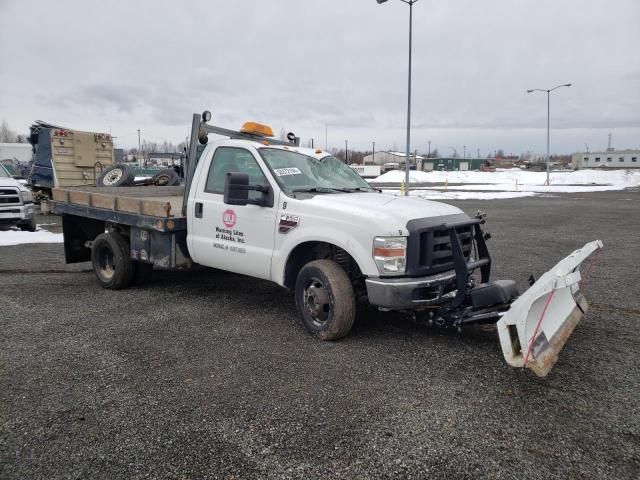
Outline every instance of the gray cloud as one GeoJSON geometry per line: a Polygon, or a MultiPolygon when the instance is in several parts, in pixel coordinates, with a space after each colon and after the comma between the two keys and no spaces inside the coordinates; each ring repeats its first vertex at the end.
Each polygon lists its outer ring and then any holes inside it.
{"type": "MultiPolygon", "coordinates": [[[[0,63],[10,68],[0,69],[0,117],[5,117],[14,129],[25,129],[35,117],[74,127],[119,132],[124,142],[138,127],[148,134],[181,141],[188,130],[191,113],[211,108],[216,122],[232,128],[251,118],[307,137],[322,138],[328,124],[329,145],[341,146],[346,138],[352,145],[365,149],[373,139],[383,146],[403,145],[406,108],[407,41],[408,7],[397,0],[378,5],[374,0],[303,2],[297,0],[193,1],[185,4],[167,1],[113,2],[107,4],[70,0],[62,8],[45,0],[26,2],[0,1],[0,63]]],[[[538,0],[459,0],[455,2],[420,2],[415,5],[412,142],[425,149],[427,137],[443,147],[473,144],[485,151],[501,148],[517,151],[543,150],[547,105],[544,96],[524,91],[572,81],[575,86],[552,93],[553,144],[561,151],[571,151],[612,131],[619,147],[640,146],[640,29],[640,3],[635,0],[538,0]]]]}

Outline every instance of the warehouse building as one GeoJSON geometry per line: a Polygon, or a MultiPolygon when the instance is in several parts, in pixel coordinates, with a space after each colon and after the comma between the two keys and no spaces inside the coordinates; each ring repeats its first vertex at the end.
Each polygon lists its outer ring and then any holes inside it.
{"type": "Polygon", "coordinates": [[[481,166],[485,165],[488,159],[476,158],[442,157],[444,158],[428,158],[423,161],[420,169],[424,171],[430,171],[434,170],[439,171],[456,171],[479,170],[481,166]]]}
{"type": "MultiPolygon", "coordinates": [[[[405,163],[406,153],[402,152],[384,151],[380,151],[364,157],[364,164],[369,165],[380,165],[391,164],[404,165],[405,163]]],[[[426,157],[420,156],[410,155],[410,164],[415,165],[415,158],[420,162],[426,157]]]]}
{"type": "Polygon", "coordinates": [[[581,152],[572,154],[572,168],[576,169],[597,168],[625,169],[636,168],[640,168],[640,163],[638,159],[640,158],[640,150],[615,150],[611,150],[602,152],[581,152]]]}

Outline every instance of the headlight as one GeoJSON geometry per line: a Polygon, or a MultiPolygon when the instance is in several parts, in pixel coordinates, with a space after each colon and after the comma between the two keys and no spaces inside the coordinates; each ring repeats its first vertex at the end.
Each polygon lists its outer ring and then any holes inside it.
{"type": "Polygon", "coordinates": [[[32,203],[33,201],[33,196],[31,191],[25,190],[20,192],[23,204],[24,203],[32,203]]]}
{"type": "Polygon", "coordinates": [[[375,237],[373,244],[373,257],[376,264],[381,275],[401,275],[405,273],[406,265],[406,251],[407,241],[406,237],[375,237]]]}

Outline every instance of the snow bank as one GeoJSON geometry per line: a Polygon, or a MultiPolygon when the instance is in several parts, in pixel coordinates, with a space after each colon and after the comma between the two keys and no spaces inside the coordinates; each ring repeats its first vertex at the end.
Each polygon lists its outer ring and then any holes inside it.
{"type": "Polygon", "coordinates": [[[0,246],[8,246],[32,243],[63,243],[63,234],[54,233],[41,229],[39,224],[36,232],[28,232],[15,229],[5,230],[0,230],[0,246]]]}
{"type": "MultiPolygon", "coordinates": [[[[525,171],[517,169],[500,169],[496,172],[458,171],[451,172],[441,171],[426,172],[416,171],[410,171],[410,183],[449,183],[449,189],[471,191],[511,191],[549,193],[570,192],[592,192],[612,190],[620,190],[630,187],[640,186],[640,171],[620,170],[586,170],[555,172],[551,172],[551,186],[545,186],[546,178],[546,172],[537,172],[525,171]]],[[[369,182],[373,183],[399,183],[404,181],[405,172],[396,170],[385,173],[369,182]]],[[[423,187],[442,191],[442,186],[435,187],[423,187]]]]}
{"type": "MultiPolygon", "coordinates": [[[[430,200],[481,200],[506,199],[536,196],[534,192],[484,192],[443,190],[421,189],[420,190],[410,190],[410,196],[430,200]]],[[[383,192],[397,196],[401,195],[399,190],[392,190],[384,189],[383,192]]]]}

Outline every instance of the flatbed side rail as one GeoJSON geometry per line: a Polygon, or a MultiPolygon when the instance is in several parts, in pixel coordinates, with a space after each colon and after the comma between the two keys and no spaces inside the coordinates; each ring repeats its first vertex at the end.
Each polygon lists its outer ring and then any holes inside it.
{"type": "Polygon", "coordinates": [[[143,229],[154,230],[162,232],[175,232],[187,229],[186,217],[163,217],[137,214],[118,211],[57,201],[52,201],[53,205],[52,209],[53,213],[60,215],[71,215],[83,217],[135,227],[143,229]]]}

